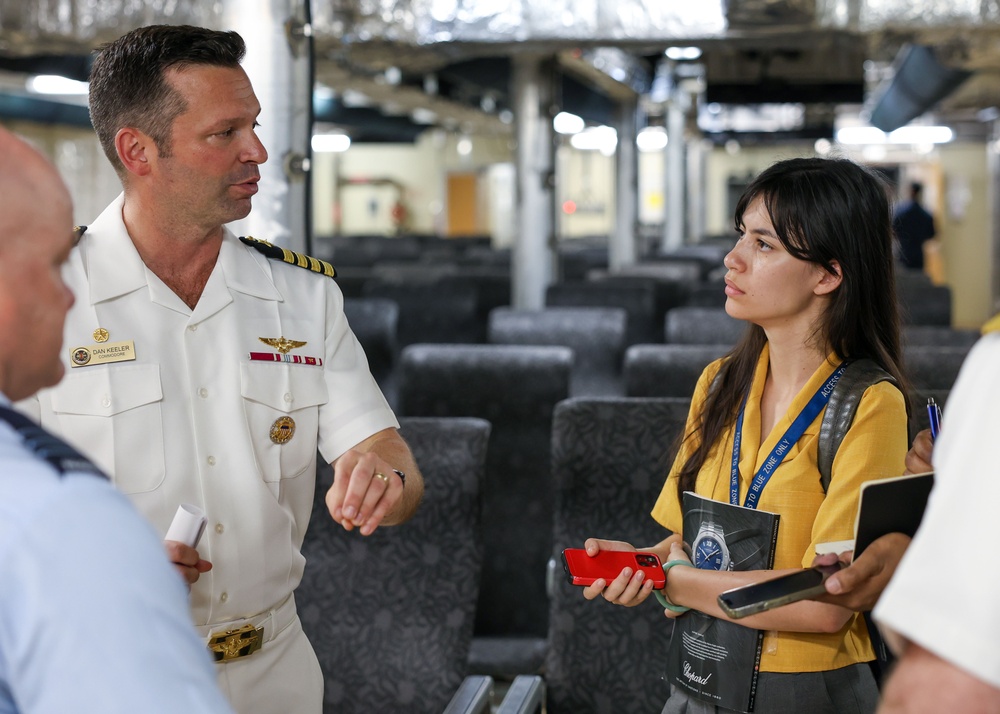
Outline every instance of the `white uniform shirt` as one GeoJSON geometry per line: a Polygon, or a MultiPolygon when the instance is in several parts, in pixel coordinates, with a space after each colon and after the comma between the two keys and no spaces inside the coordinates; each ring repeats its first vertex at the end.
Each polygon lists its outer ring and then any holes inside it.
{"type": "Polygon", "coordinates": [[[1000,496],[996,487],[1000,473],[1000,462],[995,448],[1000,429],[1000,332],[983,336],[967,357],[947,401],[940,434],[933,451],[935,482],[921,526],[874,611],[877,621],[947,661],[1000,688],[1000,607],[1000,574],[989,556],[997,542],[997,512],[1000,496]]]}
{"type": "Polygon", "coordinates": [[[300,581],[305,561],[299,552],[313,502],[317,446],[328,463],[373,433],[398,424],[369,371],[364,352],[346,322],[341,291],[331,278],[266,257],[242,243],[227,230],[216,265],[193,312],[143,264],[124,227],[121,195],[90,227],[71,256],[63,275],[77,299],[67,319],[63,353],[68,372],[60,384],[39,394],[41,422],[95,460],[163,534],[180,502],[201,506],[210,521],[198,551],[215,565],[191,590],[195,624],[203,625],[250,617],[282,602],[300,581]],[[77,347],[93,348],[98,327],[109,333],[105,345],[133,340],[135,360],[73,367],[71,357],[77,347]],[[279,354],[259,338],[282,338],[305,343],[287,354],[315,358],[322,365],[250,360],[250,352],[279,354]],[[281,416],[294,420],[294,436],[286,443],[274,443],[269,434],[281,416]]]}
{"type": "MultiPolygon", "coordinates": [[[[72,712],[76,714],[106,714],[163,713],[220,714],[230,710],[215,682],[215,673],[202,640],[197,637],[190,622],[186,589],[178,573],[167,561],[159,537],[104,477],[69,471],[62,475],[25,447],[22,437],[5,421],[0,421],[0,714],[72,712]]],[[[10,403],[0,394],[0,405],[10,403]]]]}

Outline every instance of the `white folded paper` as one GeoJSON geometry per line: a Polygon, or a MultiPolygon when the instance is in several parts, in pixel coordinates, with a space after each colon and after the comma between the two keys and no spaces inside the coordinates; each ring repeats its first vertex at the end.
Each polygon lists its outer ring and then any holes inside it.
{"type": "Polygon", "coordinates": [[[828,553],[840,554],[846,551],[853,551],[855,542],[852,538],[852,540],[834,541],[822,543],[818,543],[815,548],[816,555],[822,555],[828,553]]]}
{"type": "Polygon", "coordinates": [[[202,509],[190,504],[180,504],[164,539],[181,542],[195,549],[207,525],[207,519],[202,509]]]}

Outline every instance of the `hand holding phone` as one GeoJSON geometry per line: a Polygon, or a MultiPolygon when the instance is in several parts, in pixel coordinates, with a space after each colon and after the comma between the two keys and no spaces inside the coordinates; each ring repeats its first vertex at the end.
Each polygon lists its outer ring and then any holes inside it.
{"type": "Polygon", "coordinates": [[[824,583],[827,578],[845,566],[838,562],[831,565],[816,566],[765,581],[728,590],[719,595],[717,601],[720,607],[730,618],[737,619],[769,610],[777,607],[813,597],[825,593],[824,583]]]}
{"type": "Polygon", "coordinates": [[[603,579],[608,583],[617,578],[626,566],[634,571],[643,571],[646,580],[652,581],[654,589],[662,589],[667,584],[660,560],[656,554],[648,552],[601,550],[594,556],[590,556],[585,549],[568,548],[562,551],[564,568],[572,585],[588,586],[598,579],[603,579]]]}

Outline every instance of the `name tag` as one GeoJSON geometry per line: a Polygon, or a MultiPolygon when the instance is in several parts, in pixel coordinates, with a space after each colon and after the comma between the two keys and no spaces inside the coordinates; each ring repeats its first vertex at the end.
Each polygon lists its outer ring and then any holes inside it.
{"type": "Polygon", "coordinates": [[[103,343],[85,347],[76,347],[71,350],[71,364],[73,368],[85,366],[135,360],[136,356],[133,340],[103,343]]]}

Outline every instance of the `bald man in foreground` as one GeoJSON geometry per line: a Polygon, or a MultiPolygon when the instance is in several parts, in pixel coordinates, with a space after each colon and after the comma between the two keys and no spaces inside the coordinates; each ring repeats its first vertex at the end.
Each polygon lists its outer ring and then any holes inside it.
{"type": "Polygon", "coordinates": [[[186,585],[168,561],[158,536],[99,470],[77,452],[10,407],[12,403],[60,380],[64,370],[60,357],[64,319],[74,298],[61,279],[61,268],[72,246],[72,208],[69,194],[54,168],[35,149],[0,127],[0,587],[0,712],[20,714],[59,712],[116,714],[155,713],[217,714],[231,711],[216,685],[210,660],[189,619],[186,585]]]}

